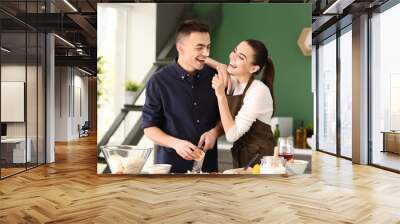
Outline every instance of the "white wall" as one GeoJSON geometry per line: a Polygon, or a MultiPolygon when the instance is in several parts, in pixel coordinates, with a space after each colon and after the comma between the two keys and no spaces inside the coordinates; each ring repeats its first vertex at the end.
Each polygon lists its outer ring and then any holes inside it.
{"type": "MultiPolygon", "coordinates": [[[[4,82],[22,82],[26,83],[25,77],[26,73],[26,68],[28,71],[28,73],[34,69],[30,66],[29,65],[27,69],[24,64],[24,66],[20,65],[2,65],[1,70],[1,81],[4,82]]],[[[23,122],[7,122],[8,124],[8,132],[10,132],[9,136],[11,135],[10,134],[17,137],[23,137],[25,136],[25,132],[24,128],[20,129],[18,127],[25,122],[21,121],[23,122]]],[[[7,113],[14,113],[10,111],[7,111],[11,109],[12,108],[8,108],[4,107],[5,108],[1,108],[2,112],[2,114],[7,113]]],[[[24,113],[24,106],[20,109],[22,109],[22,113],[24,113]]],[[[24,90],[19,94],[24,94],[24,90]]],[[[8,97],[2,95],[2,98],[8,97]]],[[[1,104],[4,106],[4,102],[1,104]]],[[[4,120],[4,118],[1,119],[4,120]]],[[[22,120],[24,119],[23,117],[22,120]]]]}
{"type": "MultiPolygon", "coordinates": [[[[124,105],[125,101],[125,95],[124,84],[126,80],[133,80],[137,82],[141,82],[155,61],[156,55],[156,4],[145,3],[143,4],[112,4],[100,3],[98,7],[98,56],[104,56],[105,62],[107,93],[105,99],[99,101],[100,107],[98,110],[98,142],[108,129],[115,118],[120,112],[124,105]]],[[[129,113],[125,121],[110,140],[109,144],[120,144],[131,129],[138,118],[139,120],[140,112],[129,113]]]]}
{"type": "MultiPolygon", "coordinates": [[[[149,71],[155,61],[156,55],[156,5],[140,4],[129,8],[128,13],[128,25],[127,23],[128,31],[127,35],[126,74],[125,80],[133,80],[137,82],[142,82],[146,75],[149,71]],[[140,32],[136,31],[140,30],[140,32]]],[[[132,111],[124,123],[125,123],[124,129],[125,129],[124,136],[126,136],[138,119],[140,119],[141,112],[132,113],[132,111]]]]}
{"type": "MultiPolygon", "coordinates": [[[[17,64],[5,64],[1,66],[1,76],[2,81],[18,82],[22,82],[26,83],[26,106],[22,107],[22,113],[26,113],[27,117],[26,121],[20,122],[7,122],[7,137],[13,138],[14,137],[19,138],[27,136],[30,140],[31,146],[30,144],[32,158],[32,162],[36,162],[36,158],[39,158],[39,163],[44,163],[44,144],[45,146],[44,137],[45,132],[44,127],[45,123],[44,118],[44,82],[44,75],[40,66],[28,66],[17,64]],[[40,155],[37,157],[37,152],[40,155]],[[25,80],[27,76],[27,81],[25,80]]],[[[0,110],[12,110],[12,108],[3,108],[0,110]]],[[[12,113],[14,111],[7,111],[12,113]]],[[[6,95],[1,97],[7,97],[6,95]]]]}
{"type": "MultiPolygon", "coordinates": [[[[36,75],[36,67],[30,66],[25,67],[25,65],[2,65],[1,70],[1,81],[12,81],[25,82],[26,84],[25,76],[27,71],[29,75],[30,74],[35,73],[36,75]]],[[[7,122],[7,136],[10,137],[25,137],[25,130],[26,122],[7,122]]],[[[27,92],[27,98],[36,97],[36,89],[34,93],[27,92]]],[[[34,120],[33,119],[33,118],[28,113],[28,121],[34,120]]],[[[28,103],[29,102],[33,101],[31,99],[27,99],[28,103]]],[[[6,110],[9,108],[1,108],[1,110],[6,110]]],[[[31,128],[31,125],[27,126],[31,128]]],[[[36,113],[35,115],[35,120],[36,118],[36,113]]]]}
{"type": "Polygon", "coordinates": [[[68,112],[68,99],[69,101],[68,90],[69,83],[68,68],[66,67],[56,67],[55,70],[55,128],[55,141],[68,141],[68,126],[67,119],[69,115],[68,112]]]}
{"type": "Polygon", "coordinates": [[[74,99],[74,106],[73,110],[75,110],[75,113],[71,113],[73,118],[71,127],[72,127],[70,135],[71,135],[73,139],[79,138],[78,128],[77,130],[78,124],[81,126],[83,125],[85,121],[88,121],[88,78],[82,75],[80,71],[75,69],[74,72],[74,84],[73,82],[74,88],[74,96],[70,96],[74,99]]]}
{"type": "MultiPolygon", "coordinates": [[[[25,79],[26,69],[28,69],[28,73],[33,68],[31,67],[26,68],[25,65],[2,65],[1,68],[1,80],[4,81],[19,81],[23,82],[27,81],[25,79]]],[[[7,137],[25,137],[25,129],[26,125],[25,122],[10,122],[8,123],[7,124],[7,137]]],[[[1,110],[7,110],[7,108],[1,108],[1,110]]]]}
{"type": "Polygon", "coordinates": [[[75,68],[67,67],[56,67],[55,98],[55,123],[56,126],[55,141],[67,141],[79,138],[78,133],[78,124],[83,125],[84,122],[88,120],[88,78],[83,76],[81,72],[75,68]],[[78,107],[81,105],[82,115],[80,112],[78,107]]]}

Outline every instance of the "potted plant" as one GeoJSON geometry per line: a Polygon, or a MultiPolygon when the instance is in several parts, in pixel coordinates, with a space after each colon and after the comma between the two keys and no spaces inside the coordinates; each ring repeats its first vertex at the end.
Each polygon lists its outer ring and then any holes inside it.
{"type": "Polygon", "coordinates": [[[107,94],[106,93],[106,86],[105,77],[106,79],[105,72],[105,60],[103,56],[98,56],[97,59],[97,107],[100,108],[104,105],[107,100],[106,99],[107,94]]]}
{"type": "Polygon", "coordinates": [[[311,122],[309,122],[305,128],[307,129],[307,136],[308,138],[313,136],[314,132],[313,134],[314,131],[313,130],[313,123],[311,122]]]}
{"type": "Polygon", "coordinates": [[[125,84],[125,91],[126,89],[125,96],[125,103],[128,104],[133,104],[136,97],[137,97],[139,90],[141,90],[143,87],[143,85],[139,83],[137,83],[131,80],[127,80],[125,84]]]}

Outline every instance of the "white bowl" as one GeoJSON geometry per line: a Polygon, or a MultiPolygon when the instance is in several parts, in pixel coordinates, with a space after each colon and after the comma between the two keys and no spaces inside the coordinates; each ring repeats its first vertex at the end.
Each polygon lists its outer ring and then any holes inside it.
{"type": "Polygon", "coordinates": [[[146,169],[147,170],[149,174],[167,174],[169,173],[172,166],[171,164],[156,164],[151,166],[146,169]]]}
{"type": "Polygon", "coordinates": [[[152,150],[151,148],[145,148],[137,146],[123,145],[119,145],[115,146],[105,146],[101,147],[103,153],[112,174],[138,174],[140,173],[152,150]]]}
{"type": "Polygon", "coordinates": [[[294,162],[293,163],[287,162],[286,165],[286,169],[288,174],[291,175],[295,175],[302,174],[304,173],[306,168],[307,168],[308,162],[309,161],[303,160],[294,160],[294,162]]]}

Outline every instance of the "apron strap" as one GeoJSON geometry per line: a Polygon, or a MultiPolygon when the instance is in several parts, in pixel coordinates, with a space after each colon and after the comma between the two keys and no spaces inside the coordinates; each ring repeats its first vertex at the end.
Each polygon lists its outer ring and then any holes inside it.
{"type": "Polygon", "coordinates": [[[245,95],[247,91],[254,79],[254,75],[252,75],[247,83],[245,88],[240,98],[240,103],[243,104],[243,100],[245,95]]]}

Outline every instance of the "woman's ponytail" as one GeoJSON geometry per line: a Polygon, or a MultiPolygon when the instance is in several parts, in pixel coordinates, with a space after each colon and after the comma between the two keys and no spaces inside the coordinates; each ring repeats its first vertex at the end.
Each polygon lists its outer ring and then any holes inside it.
{"type": "Polygon", "coordinates": [[[275,100],[273,88],[274,78],[275,74],[275,70],[274,65],[271,59],[268,57],[260,80],[269,88],[272,97],[273,103],[273,115],[275,112],[275,104],[276,106],[275,100]]]}
{"type": "MultiPolygon", "coordinates": [[[[253,64],[256,65],[260,66],[260,69],[264,69],[263,70],[260,81],[261,80],[269,89],[272,97],[273,103],[273,116],[275,112],[275,104],[276,106],[274,94],[273,87],[275,72],[274,66],[272,61],[269,57],[268,51],[265,45],[260,41],[253,39],[249,39],[245,41],[253,48],[253,49],[255,53],[254,55],[254,59],[253,64]]],[[[259,70],[255,73],[257,73],[261,70],[259,70]]]]}

